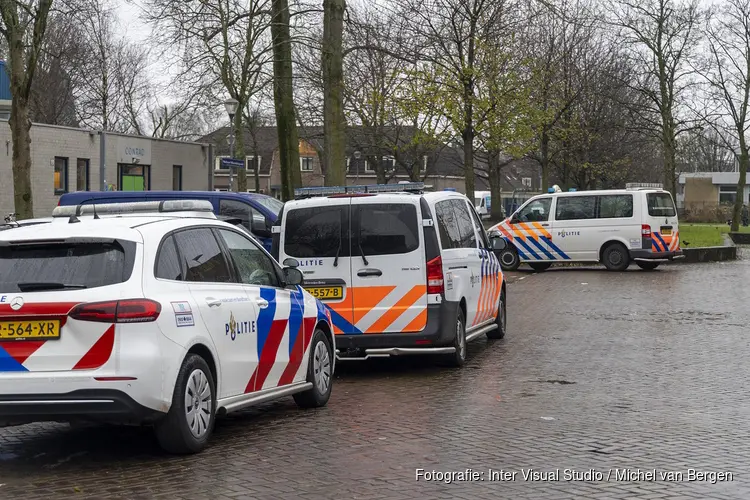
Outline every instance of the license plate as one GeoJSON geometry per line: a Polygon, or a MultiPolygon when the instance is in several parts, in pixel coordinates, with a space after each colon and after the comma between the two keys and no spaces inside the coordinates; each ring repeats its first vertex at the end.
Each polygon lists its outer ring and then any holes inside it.
{"type": "Polygon", "coordinates": [[[304,289],[314,297],[321,300],[330,299],[339,299],[343,298],[343,287],[339,286],[332,286],[328,287],[307,287],[304,289]]]}
{"type": "Polygon", "coordinates": [[[665,228],[661,230],[662,235],[665,236],[671,236],[672,234],[672,230],[670,227],[669,229],[665,228]]]}
{"type": "Polygon", "coordinates": [[[60,320],[30,320],[28,321],[6,321],[0,322],[0,340],[35,339],[56,339],[60,337],[60,320]]]}

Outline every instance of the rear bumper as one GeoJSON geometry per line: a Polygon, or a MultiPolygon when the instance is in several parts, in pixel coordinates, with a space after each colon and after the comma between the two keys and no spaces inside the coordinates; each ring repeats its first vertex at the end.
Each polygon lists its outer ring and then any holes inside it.
{"type": "Polygon", "coordinates": [[[631,260],[665,261],[670,261],[684,258],[683,252],[681,250],[664,252],[654,252],[648,249],[632,249],[629,251],[631,260]]]}
{"type": "Polygon", "coordinates": [[[427,309],[427,324],[423,331],[415,333],[395,333],[348,335],[336,335],[336,343],[338,356],[340,360],[353,359],[365,359],[369,357],[385,357],[393,355],[453,353],[455,349],[452,345],[455,339],[455,322],[459,306],[458,302],[443,301],[439,304],[428,304],[427,309]]]}
{"type": "Polygon", "coordinates": [[[61,394],[28,394],[0,395],[0,425],[9,425],[48,421],[90,421],[131,424],[153,423],[165,414],[141,405],[124,392],[110,389],[83,389],[61,394]]]}

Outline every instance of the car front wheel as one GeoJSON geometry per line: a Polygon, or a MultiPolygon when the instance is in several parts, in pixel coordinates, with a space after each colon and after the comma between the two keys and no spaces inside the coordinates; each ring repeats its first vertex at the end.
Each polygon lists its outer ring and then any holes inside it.
{"type": "Polygon", "coordinates": [[[516,250],[509,246],[499,252],[497,256],[503,270],[508,271],[513,271],[517,270],[520,265],[520,259],[518,254],[516,250]]]}
{"type": "Polygon", "coordinates": [[[314,333],[311,344],[308,366],[307,382],[311,382],[314,386],[304,392],[298,393],[293,396],[297,405],[303,408],[314,408],[321,407],[326,405],[330,397],[332,389],[333,363],[333,354],[331,345],[329,339],[322,330],[318,328],[314,333]]]}

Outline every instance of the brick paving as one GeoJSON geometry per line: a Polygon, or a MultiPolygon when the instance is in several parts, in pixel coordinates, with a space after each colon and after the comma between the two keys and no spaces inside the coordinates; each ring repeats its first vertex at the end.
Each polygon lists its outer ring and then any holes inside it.
{"type": "Polygon", "coordinates": [[[103,427],[75,429],[59,424],[38,424],[0,429],[0,499],[102,498],[163,499],[417,499],[575,498],[580,499],[750,499],[750,390],[750,343],[747,338],[750,262],[668,266],[652,274],[636,270],[615,274],[596,268],[553,269],[544,273],[513,272],[509,296],[509,334],[504,341],[479,340],[470,346],[468,364],[461,370],[448,369],[429,359],[400,359],[341,365],[328,408],[300,411],[289,398],[221,420],[208,450],[195,457],[163,456],[147,430],[103,427]],[[439,472],[478,471],[482,480],[452,482],[414,480],[417,468],[439,472]],[[688,470],[733,473],[733,481],[688,481],[688,470]],[[523,470],[560,473],[548,481],[524,479],[523,470]],[[668,481],[661,473],[683,472],[682,481],[668,481]],[[656,479],[643,477],[655,470],[656,479]]]}

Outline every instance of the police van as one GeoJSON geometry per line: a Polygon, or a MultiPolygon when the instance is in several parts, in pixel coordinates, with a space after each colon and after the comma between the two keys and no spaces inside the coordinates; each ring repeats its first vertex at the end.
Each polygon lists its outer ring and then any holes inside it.
{"type": "Polygon", "coordinates": [[[273,255],[282,261],[295,258],[304,276],[303,287],[330,310],[339,359],[363,359],[405,354],[443,354],[455,367],[464,365],[467,342],[485,334],[490,338],[503,338],[506,330],[505,283],[499,262],[493,251],[506,247],[504,238],[488,239],[472,203],[463,195],[448,191],[425,193],[423,183],[296,189],[295,200],[286,203],[274,228],[273,255]]]}
{"type": "Polygon", "coordinates": [[[562,192],[556,185],[549,193],[531,198],[507,219],[489,229],[488,234],[503,237],[509,244],[498,254],[504,270],[516,270],[522,262],[537,271],[542,271],[559,262],[602,262],[610,271],[624,271],[633,262],[643,270],[653,270],[663,263],[684,257],[680,249],[677,211],[671,194],[657,185],[629,185],[626,189],[571,192],[562,192]]]}

